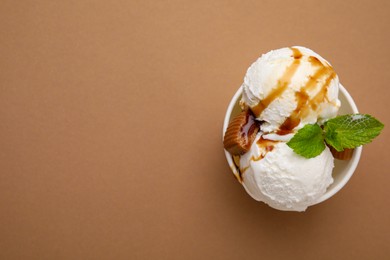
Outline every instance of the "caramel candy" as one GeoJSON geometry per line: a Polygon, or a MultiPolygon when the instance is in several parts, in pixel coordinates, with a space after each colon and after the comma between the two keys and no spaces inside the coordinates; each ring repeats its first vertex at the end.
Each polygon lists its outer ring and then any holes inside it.
{"type": "Polygon", "coordinates": [[[354,149],[347,149],[347,148],[340,152],[337,151],[337,150],[330,146],[327,147],[329,147],[332,154],[334,158],[341,160],[350,160],[352,157],[354,149]]]}
{"type": "Polygon", "coordinates": [[[259,126],[250,110],[246,109],[236,116],[229,124],[225,134],[223,144],[224,142],[224,147],[230,154],[235,155],[240,155],[246,153],[249,149],[255,138],[259,130],[259,126]]]}

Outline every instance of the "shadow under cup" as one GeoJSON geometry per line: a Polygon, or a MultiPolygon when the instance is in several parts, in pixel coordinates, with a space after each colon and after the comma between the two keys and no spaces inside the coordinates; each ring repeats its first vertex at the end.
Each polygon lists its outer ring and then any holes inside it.
{"type": "MultiPolygon", "coordinates": [[[[345,186],[353,174],[359,162],[362,150],[362,146],[355,148],[351,159],[346,161],[339,160],[335,159],[335,165],[332,174],[334,181],[328,188],[325,194],[319,198],[315,205],[328,199],[334,195],[345,186]]],[[[350,95],[344,87],[340,83],[339,94],[339,100],[341,101],[341,105],[338,113],[339,115],[359,113],[355,103],[350,95]]],[[[242,88],[239,88],[232,99],[229,105],[225,116],[223,128],[223,137],[229,123],[235,116],[241,112],[241,107],[240,109],[239,103],[242,93],[242,88]]],[[[233,174],[238,175],[238,172],[231,156],[230,153],[225,150],[225,155],[233,174]]]]}

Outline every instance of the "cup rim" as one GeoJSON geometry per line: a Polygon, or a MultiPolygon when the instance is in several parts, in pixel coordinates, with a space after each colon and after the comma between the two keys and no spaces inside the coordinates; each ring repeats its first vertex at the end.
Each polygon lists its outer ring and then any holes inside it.
{"type": "MultiPolygon", "coordinates": [[[[326,191],[313,205],[320,203],[332,197],[343,188],[350,179],[354,173],[360,160],[361,155],[362,151],[362,146],[358,146],[355,150],[350,161],[350,163],[345,173],[338,183],[333,186],[332,189],[326,191]]],[[[229,123],[231,114],[235,105],[242,94],[242,85],[236,92],[230,102],[227,109],[224,120],[222,132],[222,140],[229,123]]],[[[348,104],[351,108],[354,113],[358,113],[358,109],[353,99],[346,89],[339,83],[339,90],[344,96],[348,104]]],[[[224,149],[225,156],[230,167],[233,173],[237,177],[238,173],[232,159],[232,157],[229,152],[224,149]]],[[[247,191],[244,182],[242,184],[247,191]]]]}

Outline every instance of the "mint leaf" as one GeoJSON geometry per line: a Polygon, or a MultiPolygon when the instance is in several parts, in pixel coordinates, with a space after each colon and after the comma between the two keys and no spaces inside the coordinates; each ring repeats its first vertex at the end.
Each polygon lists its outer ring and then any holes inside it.
{"type": "Polygon", "coordinates": [[[324,124],[325,140],[328,144],[332,146],[338,151],[343,151],[345,147],[351,149],[371,142],[375,137],[379,135],[384,126],[380,121],[369,115],[363,114],[353,114],[340,116],[329,120],[324,124]]]}
{"type": "Polygon", "coordinates": [[[324,138],[323,135],[323,131],[319,125],[315,124],[308,124],[298,131],[293,137],[287,144],[291,148],[295,151],[294,152],[306,158],[312,158],[317,156],[322,153],[325,148],[324,138]]]}

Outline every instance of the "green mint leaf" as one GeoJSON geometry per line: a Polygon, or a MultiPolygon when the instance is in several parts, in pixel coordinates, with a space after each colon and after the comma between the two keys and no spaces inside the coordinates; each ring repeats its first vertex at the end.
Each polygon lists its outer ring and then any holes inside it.
{"type": "Polygon", "coordinates": [[[295,151],[294,152],[306,158],[312,158],[317,156],[322,153],[325,148],[324,138],[323,135],[323,131],[319,125],[315,124],[308,124],[298,131],[293,137],[287,144],[291,148],[295,151]]]}
{"type": "Polygon", "coordinates": [[[325,140],[328,144],[332,146],[338,151],[343,151],[345,147],[351,149],[369,143],[376,137],[379,135],[384,126],[380,121],[369,115],[365,114],[352,114],[348,115],[344,115],[328,120],[324,125],[325,136],[325,140]]]}

